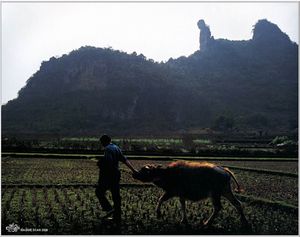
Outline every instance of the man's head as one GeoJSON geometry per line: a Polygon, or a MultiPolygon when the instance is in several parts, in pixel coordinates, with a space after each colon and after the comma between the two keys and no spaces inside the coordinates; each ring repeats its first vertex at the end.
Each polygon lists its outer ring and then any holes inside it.
{"type": "Polygon", "coordinates": [[[101,136],[100,141],[103,147],[104,146],[105,147],[111,143],[111,137],[109,137],[109,136],[105,134],[101,136]]]}

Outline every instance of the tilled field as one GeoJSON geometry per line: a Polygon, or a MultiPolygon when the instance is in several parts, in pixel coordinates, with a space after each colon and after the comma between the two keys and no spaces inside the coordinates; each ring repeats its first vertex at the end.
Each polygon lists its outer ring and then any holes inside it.
{"type": "MultiPolygon", "coordinates": [[[[266,205],[258,204],[244,203],[244,210],[251,227],[250,229],[244,229],[241,225],[237,212],[226,200],[222,200],[223,208],[211,227],[206,229],[201,226],[201,222],[208,217],[212,210],[210,201],[193,202],[187,201],[187,213],[189,225],[180,224],[180,205],[178,199],[174,198],[163,204],[162,209],[163,216],[160,220],[156,217],[155,208],[158,199],[162,192],[160,189],[153,187],[141,187],[121,188],[122,204],[122,224],[119,230],[115,228],[112,224],[104,221],[100,217],[104,215],[94,194],[94,188],[87,187],[49,188],[9,188],[2,190],[2,230],[5,234],[5,227],[12,223],[17,223],[22,228],[26,230],[41,229],[34,234],[296,234],[298,230],[297,211],[293,210],[266,205]]],[[[24,231],[19,233],[26,234],[30,234],[30,231],[26,232],[24,231]]]]}
{"type": "MultiPolygon", "coordinates": [[[[121,190],[122,200],[122,224],[120,229],[116,229],[111,223],[101,220],[102,212],[94,192],[99,172],[95,160],[81,159],[74,159],[2,158],[2,234],[11,234],[5,228],[12,224],[17,224],[21,228],[17,234],[294,234],[298,234],[298,178],[261,172],[238,170],[232,169],[245,190],[243,194],[253,199],[244,199],[245,213],[250,223],[251,228],[246,229],[241,227],[238,214],[234,208],[224,199],[223,208],[212,227],[205,229],[200,224],[203,219],[207,218],[211,211],[212,206],[209,200],[198,202],[188,202],[187,206],[189,225],[180,224],[180,207],[178,198],[174,198],[163,204],[162,209],[164,215],[162,219],[156,218],[155,207],[162,190],[156,187],[144,185],[132,178],[129,170],[121,164],[122,180],[123,185],[121,190]]],[[[225,161],[221,164],[218,160],[217,164],[263,169],[276,171],[275,163],[279,167],[278,171],[293,172],[296,162],[253,162],[225,161]]],[[[138,168],[148,163],[153,163],[167,165],[166,161],[133,160],[133,165],[138,168]]]]}

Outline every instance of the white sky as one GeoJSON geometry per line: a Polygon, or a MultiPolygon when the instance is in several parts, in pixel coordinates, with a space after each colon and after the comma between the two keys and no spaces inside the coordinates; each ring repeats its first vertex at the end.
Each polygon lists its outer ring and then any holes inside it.
{"type": "Polygon", "coordinates": [[[199,48],[199,30],[197,26],[197,21],[202,18],[210,27],[212,35],[216,38],[224,38],[234,40],[251,39],[253,25],[260,19],[265,18],[279,26],[281,30],[289,35],[291,40],[298,43],[298,13],[299,6],[297,2],[265,3],[256,2],[248,3],[244,2],[234,3],[174,3],[85,3],[2,3],[2,104],[17,97],[17,92],[26,85],[26,80],[38,70],[42,61],[46,61],[53,56],[59,56],[85,45],[100,47],[110,47],[130,53],[135,51],[157,61],[166,61],[171,57],[176,58],[184,55],[188,56],[199,48]]]}

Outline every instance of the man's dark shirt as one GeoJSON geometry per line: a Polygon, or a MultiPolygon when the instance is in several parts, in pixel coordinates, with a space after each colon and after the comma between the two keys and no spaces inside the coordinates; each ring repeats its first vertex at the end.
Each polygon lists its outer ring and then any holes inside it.
{"type": "Polygon", "coordinates": [[[126,161],[126,158],[122,153],[119,147],[114,144],[110,143],[109,145],[105,147],[104,157],[100,158],[99,163],[100,173],[99,177],[101,177],[101,179],[112,178],[120,177],[119,165],[119,161],[124,162],[126,161]]]}

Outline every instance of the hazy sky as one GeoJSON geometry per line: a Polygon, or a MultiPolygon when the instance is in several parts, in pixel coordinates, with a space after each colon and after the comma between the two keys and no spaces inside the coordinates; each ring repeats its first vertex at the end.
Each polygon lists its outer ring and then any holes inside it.
{"type": "Polygon", "coordinates": [[[294,2],[290,3],[225,3],[136,3],[73,3],[2,3],[2,104],[17,97],[17,92],[26,85],[26,80],[39,69],[41,62],[47,60],[53,56],[59,56],[85,45],[89,45],[97,47],[110,47],[130,53],[135,51],[157,61],[166,61],[171,57],[176,58],[183,55],[188,56],[199,48],[199,30],[196,22],[203,18],[210,27],[212,35],[216,38],[224,38],[234,40],[251,39],[253,25],[260,19],[265,18],[279,26],[283,32],[287,33],[293,41],[298,43],[298,3],[294,2]]]}

